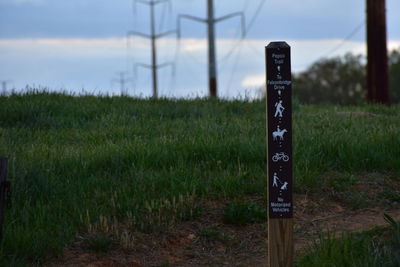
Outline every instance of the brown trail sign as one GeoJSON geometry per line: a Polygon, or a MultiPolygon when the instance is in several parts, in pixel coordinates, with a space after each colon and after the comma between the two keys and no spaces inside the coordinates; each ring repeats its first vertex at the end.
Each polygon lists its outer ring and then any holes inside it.
{"type": "Polygon", "coordinates": [[[267,130],[268,184],[268,240],[269,266],[274,267],[279,266],[293,266],[293,254],[294,250],[293,241],[293,189],[292,166],[292,91],[291,70],[290,47],[286,42],[272,42],[266,48],[266,79],[267,125],[267,130]]]}

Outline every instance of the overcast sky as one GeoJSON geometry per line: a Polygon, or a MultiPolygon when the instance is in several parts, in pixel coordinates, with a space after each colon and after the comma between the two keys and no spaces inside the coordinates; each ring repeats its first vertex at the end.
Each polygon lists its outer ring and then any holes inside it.
{"type": "MultiPolygon", "coordinates": [[[[135,75],[133,66],[137,63],[150,64],[150,42],[144,38],[130,38],[128,49],[126,35],[129,29],[149,34],[149,6],[141,4],[132,5],[132,0],[0,0],[0,80],[12,80],[8,87],[23,88],[27,85],[76,92],[108,93],[112,94],[121,92],[117,83],[112,81],[119,71],[126,71],[133,80],[127,84],[130,94],[149,96],[151,92],[150,70],[138,68],[135,75]]],[[[348,51],[365,54],[365,0],[215,0],[216,18],[237,11],[245,13],[247,33],[245,40],[240,41],[240,19],[236,17],[219,23],[216,28],[219,83],[219,95],[232,97],[254,93],[254,89],[264,84],[264,47],[272,40],[285,40],[292,46],[292,70],[301,71],[318,58],[341,55],[348,51]],[[343,39],[350,36],[349,40],[343,43],[343,39]]],[[[181,25],[182,39],[178,42],[173,34],[158,41],[158,63],[175,62],[175,76],[169,66],[160,70],[160,94],[166,96],[203,96],[207,94],[207,57],[206,24],[183,19],[181,25]]],[[[188,14],[202,18],[206,17],[206,0],[171,0],[169,4],[159,4],[156,8],[156,28],[158,33],[176,29],[176,14],[188,14]]],[[[390,49],[400,47],[400,0],[387,0],[388,37],[390,49]]]]}

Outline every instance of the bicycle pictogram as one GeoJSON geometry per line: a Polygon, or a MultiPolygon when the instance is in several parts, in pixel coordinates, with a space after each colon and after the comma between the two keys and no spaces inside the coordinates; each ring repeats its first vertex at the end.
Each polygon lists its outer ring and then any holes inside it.
{"type": "Polygon", "coordinates": [[[277,162],[281,160],[285,162],[288,162],[289,160],[289,156],[287,155],[283,152],[278,152],[280,153],[274,153],[276,154],[272,157],[272,161],[275,162],[277,162]]]}

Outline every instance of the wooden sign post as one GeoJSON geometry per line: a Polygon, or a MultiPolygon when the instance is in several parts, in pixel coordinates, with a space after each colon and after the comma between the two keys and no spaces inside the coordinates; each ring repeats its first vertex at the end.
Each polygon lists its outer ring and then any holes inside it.
{"type": "Polygon", "coordinates": [[[0,158],[0,240],[2,237],[2,233],[4,218],[4,213],[7,199],[6,196],[8,192],[10,185],[9,181],[6,180],[8,163],[8,159],[6,158],[0,158]]]}
{"type": "Polygon", "coordinates": [[[292,102],[291,61],[290,54],[290,46],[285,42],[271,42],[266,48],[266,74],[267,130],[268,184],[268,241],[269,267],[285,267],[294,265],[293,222],[293,189],[292,166],[292,112],[291,108],[292,102]]]}

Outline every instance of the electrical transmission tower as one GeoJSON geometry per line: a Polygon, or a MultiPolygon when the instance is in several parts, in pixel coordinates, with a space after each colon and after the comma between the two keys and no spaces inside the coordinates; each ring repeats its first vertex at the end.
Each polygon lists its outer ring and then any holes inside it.
{"type": "Polygon", "coordinates": [[[7,84],[11,83],[13,81],[9,80],[2,80],[0,81],[2,88],[1,95],[6,95],[7,93],[7,84]]]}
{"type": "Polygon", "coordinates": [[[246,36],[245,35],[245,17],[243,12],[237,12],[218,18],[214,18],[214,4],[213,0],[207,0],[207,19],[204,19],[189,15],[179,15],[177,21],[178,37],[179,39],[181,35],[180,24],[180,20],[184,18],[208,24],[207,25],[208,31],[208,62],[209,84],[209,96],[213,98],[217,97],[218,92],[217,85],[217,66],[216,57],[215,34],[215,24],[224,20],[237,16],[241,16],[241,23],[242,37],[246,36]]]}
{"type": "Polygon", "coordinates": [[[389,95],[388,62],[386,20],[386,7],[385,0],[367,0],[367,60],[368,58],[367,67],[367,98],[368,102],[387,104],[390,104],[389,95]]]}
{"type": "Polygon", "coordinates": [[[129,31],[127,35],[127,39],[131,36],[140,36],[151,40],[151,65],[141,63],[135,64],[135,74],[137,67],[141,67],[148,68],[152,70],[153,94],[153,98],[158,98],[158,82],[157,71],[158,69],[169,65],[173,65],[173,63],[166,63],[158,65],[157,63],[156,44],[157,39],[177,32],[173,30],[162,33],[156,33],[155,18],[155,6],[161,3],[165,2],[169,2],[169,0],[147,0],[149,1],[141,0],[135,0],[134,3],[136,6],[136,2],[144,4],[150,6],[150,35],[139,32],[133,31],[129,31]]]}
{"type": "Polygon", "coordinates": [[[132,79],[126,77],[126,72],[119,72],[117,73],[119,77],[117,78],[112,79],[112,83],[118,83],[120,85],[121,95],[128,95],[128,90],[126,86],[126,83],[132,79]]]}

